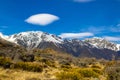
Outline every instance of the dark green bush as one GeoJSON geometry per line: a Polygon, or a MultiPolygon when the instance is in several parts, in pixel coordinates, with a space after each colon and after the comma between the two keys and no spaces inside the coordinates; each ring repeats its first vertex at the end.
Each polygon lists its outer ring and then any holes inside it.
{"type": "Polygon", "coordinates": [[[51,67],[55,67],[54,61],[47,59],[44,58],[40,60],[41,62],[46,64],[46,65],[51,67]]]}
{"type": "Polygon", "coordinates": [[[36,57],[32,54],[24,54],[19,57],[22,61],[27,62],[33,62],[35,58],[36,57]]]}
{"type": "Polygon", "coordinates": [[[71,65],[61,65],[61,68],[65,68],[69,69],[72,68],[71,65]]]}
{"type": "Polygon", "coordinates": [[[22,62],[18,62],[20,63],[15,63],[13,66],[13,68],[18,69],[23,69],[24,70],[37,72],[42,72],[43,71],[43,67],[41,65],[34,63],[22,62]]]}
{"type": "Polygon", "coordinates": [[[92,77],[96,78],[99,77],[99,74],[94,71],[91,69],[80,69],[78,72],[84,77],[92,77]]]}
{"type": "Polygon", "coordinates": [[[6,58],[2,57],[0,57],[0,66],[4,67],[5,68],[10,68],[10,67],[12,63],[11,59],[7,57],[6,58]]]}
{"type": "Polygon", "coordinates": [[[56,75],[58,76],[56,76],[58,80],[82,80],[82,75],[81,77],[80,73],[76,72],[62,72],[58,74],[56,75]]]}
{"type": "Polygon", "coordinates": [[[97,73],[101,75],[103,74],[103,70],[95,68],[92,69],[92,70],[97,73]]]}
{"type": "Polygon", "coordinates": [[[93,68],[96,68],[101,69],[101,67],[97,65],[93,64],[95,65],[90,66],[93,68]]]}

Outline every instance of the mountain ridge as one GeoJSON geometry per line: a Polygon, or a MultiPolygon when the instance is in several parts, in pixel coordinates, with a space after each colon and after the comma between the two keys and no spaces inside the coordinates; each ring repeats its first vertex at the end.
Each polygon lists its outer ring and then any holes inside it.
{"type": "Polygon", "coordinates": [[[112,42],[108,41],[104,38],[96,37],[92,37],[94,38],[88,38],[83,41],[86,42],[96,47],[97,48],[104,49],[102,48],[110,49],[115,51],[119,51],[120,49],[120,44],[116,44],[112,42]]]}
{"type": "Polygon", "coordinates": [[[119,45],[116,44],[108,41],[102,38],[94,38],[82,40],[78,39],[63,39],[55,35],[47,33],[40,31],[29,31],[27,32],[23,32],[9,36],[5,36],[1,34],[1,38],[2,38],[13,43],[15,43],[28,49],[28,50],[37,48],[39,49],[43,49],[50,48],[55,50],[59,52],[63,52],[71,54],[74,56],[79,57],[94,57],[98,59],[102,58],[107,59],[112,59],[113,55],[117,57],[116,58],[120,56],[117,56],[119,51],[120,50],[119,45]]]}
{"type": "MultiPolygon", "coordinates": [[[[30,43],[33,44],[37,43],[36,47],[39,46],[37,45],[41,43],[39,42],[50,42],[57,43],[61,44],[65,42],[65,40],[70,41],[68,42],[72,42],[72,40],[75,40],[75,39],[63,39],[60,37],[55,35],[40,31],[29,31],[25,32],[21,32],[17,34],[15,34],[8,36],[4,35],[1,33],[0,32],[0,37],[8,41],[13,42],[17,44],[17,40],[23,40],[27,42],[28,46],[30,46],[30,43]]],[[[120,44],[117,44],[106,40],[106,39],[99,37],[95,37],[91,38],[87,38],[83,40],[77,39],[76,40],[78,40],[79,42],[83,41],[83,43],[88,43],[94,47],[102,49],[104,48],[109,49],[116,51],[119,51],[120,49],[120,44]]]]}

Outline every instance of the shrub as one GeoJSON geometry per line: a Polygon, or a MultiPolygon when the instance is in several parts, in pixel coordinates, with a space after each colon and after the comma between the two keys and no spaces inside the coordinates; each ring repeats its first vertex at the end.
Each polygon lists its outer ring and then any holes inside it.
{"type": "Polygon", "coordinates": [[[0,58],[0,66],[4,67],[5,68],[10,68],[10,67],[12,63],[11,59],[6,57],[7,58],[1,57],[0,58]]]}
{"type": "Polygon", "coordinates": [[[76,64],[80,67],[87,67],[87,63],[85,62],[81,62],[78,64],[76,64]]]}
{"type": "Polygon", "coordinates": [[[99,77],[99,74],[95,72],[91,69],[81,69],[78,71],[82,76],[87,77],[95,77],[93,78],[99,77]]]}
{"type": "Polygon", "coordinates": [[[58,74],[56,75],[58,76],[56,76],[58,80],[82,80],[82,75],[81,77],[80,73],[76,72],[62,72],[58,74]]]}
{"type": "Polygon", "coordinates": [[[71,65],[61,65],[61,68],[65,68],[69,69],[72,68],[71,65]]]}
{"type": "Polygon", "coordinates": [[[13,66],[13,68],[26,70],[28,71],[41,72],[43,71],[43,67],[41,65],[34,63],[22,62],[17,62],[19,63],[15,63],[13,66]]]}
{"type": "Polygon", "coordinates": [[[92,70],[97,73],[101,75],[103,74],[103,70],[95,68],[92,69],[92,70]]]}
{"type": "Polygon", "coordinates": [[[107,67],[105,70],[105,71],[107,75],[107,80],[119,80],[120,78],[120,67],[107,67]]]}
{"type": "Polygon", "coordinates": [[[46,64],[47,65],[51,67],[55,67],[54,61],[47,59],[44,58],[40,60],[41,62],[46,64]]]}
{"type": "Polygon", "coordinates": [[[90,67],[95,68],[101,69],[102,68],[98,65],[95,65],[95,64],[90,67]]]}
{"type": "Polygon", "coordinates": [[[70,62],[66,60],[62,60],[58,63],[60,64],[65,65],[70,65],[70,62]]]}
{"type": "Polygon", "coordinates": [[[20,59],[25,62],[33,62],[35,58],[33,54],[24,54],[20,56],[20,59]]]}

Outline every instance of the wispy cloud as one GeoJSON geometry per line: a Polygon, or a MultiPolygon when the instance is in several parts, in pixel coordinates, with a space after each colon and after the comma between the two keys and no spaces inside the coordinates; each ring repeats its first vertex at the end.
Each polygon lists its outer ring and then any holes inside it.
{"type": "Polygon", "coordinates": [[[54,22],[55,21],[59,20],[59,17],[51,14],[44,13],[42,14],[38,14],[30,16],[29,18],[24,21],[31,24],[38,25],[45,26],[54,22]]]}
{"type": "Polygon", "coordinates": [[[80,30],[84,32],[86,31],[91,32],[95,34],[105,33],[114,32],[112,33],[116,32],[120,32],[120,24],[118,24],[116,25],[103,26],[88,26],[88,28],[82,29],[80,30]]]}
{"type": "Polygon", "coordinates": [[[94,36],[94,34],[89,32],[85,32],[81,33],[63,33],[59,35],[60,37],[65,38],[83,38],[87,37],[94,36]]]}
{"type": "Polygon", "coordinates": [[[104,26],[99,26],[101,27],[97,26],[90,26],[87,28],[81,29],[82,33],[83,32],[87,31],[93,33],[98,34],[102,32],[102,34],[105,30],[106,32],[106,27],[104,26]]]}
{"type": "Polygon", "coordinates": [[[8,26],[0,26],[0,32],[2,32],[8,28],[8,26]]]}
{"type": "Polygon", "coordinates": [[[117,24],[118,27],[120,27],[120,24],[117,24]]]}
{"type": "Polygon", "coordinates": [[[76,2],[85,3],[94,1],[96,0],[73,0],[76,2]]]}
{"type": "Polygon", "coordinates": [[[120,41],[120,37],[116,37],[110,36],[106,36],[104,37],[106,40],[113,41],[120,41]]]}
{"type": "Polygon", "coordinates": [[[109,27],[109,30],[112,32],[120,32],[120,24],[116,24],[118,25],[113,25],[109,27]]]}

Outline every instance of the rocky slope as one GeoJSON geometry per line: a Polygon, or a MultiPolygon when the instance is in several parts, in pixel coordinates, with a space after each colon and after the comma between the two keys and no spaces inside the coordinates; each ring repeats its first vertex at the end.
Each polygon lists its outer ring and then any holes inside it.
{"type": "Polygon", "coordinates": [[[120,46],[117,44],[113,43],[101,38],[94,38],[83,40],[84,41],[77,39],[73,39],[69,40],[67,39],[63,39],[59,37],[52,34],[47,33],[40,31],[27,31],[29,32],[24,32],[16,34],[9,36],[0,35],[1,37],[2,38],[8,41],[15,43],[24,47],[28,49],[38,48],[41,49],[51,48],[57,51],[62,52],[68,53],[78,57],[92,57],[108,59],[112,59],[113,56],[119,57],[115,55],[119,54],[117,53],[120,49],[120,46]]]}
{"type": "Polygon", "coordinates": [[[23,56],[28,54],[26,49],[24,47],[17,45],[14,43],[12,43],[4,39],[0,38],[0,57],[10,57],[11,59],[16,61],[21,60],[20,57],[24,57],[23,56]]]}
{"type": "Polygon", "coordinates": [[[84,40],[84,42],[86,42],[96,47],[96,48],[103,49],[108,49],[116,51],[119,51],[120,49],[120,45],[118,44],[113,43],[106,40],[103,38],[95,37],[93,38],[92,38],[84,40]]]}
{"type": "Polygon", "coordinates": [[[22,32],[18,34],[16,34],[9,36],[6,38],[7,40],[18,44],[23,46],[27,48],[36,48],[43,42],[54,42],[55,44],[60,43],[64,42],[63,41],[61,38],[51,34],[46,33],[39,31],[29,31],[27,32],[22,32]]]}

